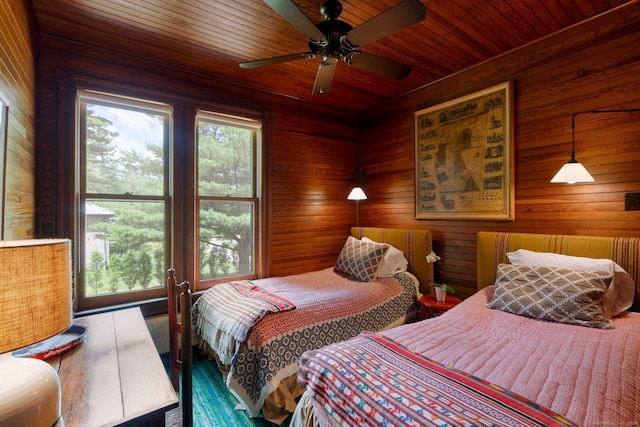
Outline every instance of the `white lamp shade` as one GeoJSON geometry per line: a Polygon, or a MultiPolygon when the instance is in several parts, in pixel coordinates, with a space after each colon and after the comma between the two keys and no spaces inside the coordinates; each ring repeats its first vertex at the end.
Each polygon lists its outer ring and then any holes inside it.
{"type": "Polygon", "coordinates": [[[351,190],[351,191],[347,198],[349,200],[363,200],[367,199],[367,197],[361,187],[357,186],[351,190]]]}
{"type": "Polygon", "coordinates": [[[584,167],[578,162],[572,158],[569,162],[565,164],[551,180],[550,183],[567,183],[571,184],[581,182],[594,182],[594,179],[584,167]]]}

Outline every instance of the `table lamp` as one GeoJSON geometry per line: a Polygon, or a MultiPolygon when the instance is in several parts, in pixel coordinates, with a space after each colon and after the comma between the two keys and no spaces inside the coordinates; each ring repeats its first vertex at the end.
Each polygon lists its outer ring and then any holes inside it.
{"type": "Polygon", "coordinates": [[[33,358],[20,358],[12,356],[12,351],[41,341],[61,333],[70,327],[72,321],[71,276],[71,241],[67,239],[36,239],[30,240],[0,241],[0,427],[17,426],[52,427],[60,419],[61,406],[60,383],[56,372],[49,363],[33,358]]]}

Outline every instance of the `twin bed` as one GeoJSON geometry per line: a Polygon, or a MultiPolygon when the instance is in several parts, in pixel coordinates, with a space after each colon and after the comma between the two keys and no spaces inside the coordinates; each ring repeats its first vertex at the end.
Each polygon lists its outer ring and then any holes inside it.
{"type": "MultiPolygon", "coordinates": [[[[201,346],[213,355],[227,374],[227,385],[251,416],[261,415],[278,424],[295,408],[291,426],[368,425],[522,425],[631,426],[640,424],[640,314],[627,311],[638,307],[639,293],[640,239],[511,233],[480,232],[477,240],[478,292],[439,317],[409,324],[416,300],[415,276],[424,285],[433,282],[431,265],[425,259],[431,248],[430,231],[354,228],[351,236],[392,244],[406,256],[408,272],[369,282],[354,279],[331,268],[313,274],[253,281],[261,288],[283,299],[267,300],[268,304],[282,305],[282,311],[268,314],[247,332],[243,342],[232,341],[213,326],[215,315],[207,312],[203,298],[195,305],[201,346]],[[307,289],[317,287],[331,302],[323,303],[307,289]],[[392,315],[387,301],[395,301],[392,315]]],[[[234,291],[248,293],[241,283],[234,291]]]]}
{"type": "Polygon", "coordinates": [[[318,271],[285,277],[276,277],[244,282],[232,282],[218,285],[203,294],[193,306],[200,349],[207,352],[225,374],[227,387],[251,417],[260,415],[278,425],[296,408],[296,400],[304,391],[297,382],[298,358],[305,352],[354,337],[364,331],[378,331],[402,324],[416,314],[419,283],[432,283],[432,266],[426,262],[426,256],[431,250],[431,235],[429,230],[398,230],[360,227],[352,229],[336,262],[336,266],[318,271]]]}
{"type": "Polygon", "coordinates": [[[640,262],[640,239],[482,232],[478,234],[478,292],[439,317],[401,326],[381,333],[365,333],[355,338],[306,353],[300,358],[299,382],[306,388],[291,426],[332,425],[435,425],[612,426],[631,426],[640,424],[640,313],[624,311],[638,296],[638,266],[640,262]],[[617,266],[601,259],[613,260],[617,266]]]}

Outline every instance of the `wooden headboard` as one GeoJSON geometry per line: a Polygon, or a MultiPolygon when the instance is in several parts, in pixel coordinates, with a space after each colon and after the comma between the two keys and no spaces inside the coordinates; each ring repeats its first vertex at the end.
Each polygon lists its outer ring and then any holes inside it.
{"type": "Polygon", "coordinates": [[[381,228],[367,227],[351,227],[351,236],[359,239],[366,237],[377,242],[387,243],[395,247],[403,252],[408,261],[408,271],[417,277],[421,285],[421,289],[423,292],[427,285],[433,283],[433,264],[426,262],[426,257],[432,250],[432,238],[430,230],[381,228]]]}
{"type": "Polygon", "coordinates": [[[569,235],[541,234],[498,232],[488,232],[484,231],[477,234],[477,288],[481,289],[494,283],[496,270],[499,263],[508,263],[507,253],[521,248],[533,251],[558,253],[568,255],[595,258],[606,258],[614,261],[627,271],[636,283],[636,295],[633,309],[637,311],[640,299],[640,238],[626,237],[600,237],[569,235]]]}

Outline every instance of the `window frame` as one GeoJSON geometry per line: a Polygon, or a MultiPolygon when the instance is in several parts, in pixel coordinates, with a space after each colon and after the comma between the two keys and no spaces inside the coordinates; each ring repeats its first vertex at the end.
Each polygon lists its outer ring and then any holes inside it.
{"type": "Polygon", "coordinates": [[[195,175],[194,182],[195,220],[194,225],[196,235],[195,256],[197,261],[195,291],[204,290],[221,283],[231,280],[249,280],[258,278],[261,270],[260,255],[261,229],[260,212],[262,211],[260,203],[261,199],[262,144],[263,138],[262,132],[263,124],[262,120],[242,117],[200,109],[196,111],[195,120],[194,157],[194,165],[195,175]],[[253,249],[252,260],[253,265],[251,274],[202,279],[199,266],[200,218],[200,209],[202,201],[219,201],[244,202],[253,204],[252,215],[253,240],[252,245],[253,249]],[[199,174],[197,152],[198,154],[198,125],[200,121],[212,122],[227,126],[235,126],[252,131],[252,195],[243,197],[239,196],[215,196],[201,195],[199,191],[199,174]]]}
{"type": "Polygon", "coordinates": [[[119,202],[128,201],[155,201],[164,203],[164,265],[170,265],[170,256],[172,245],[172,221],[171,212],[172,198],[170,193],[172,177],[171,159],[172,135],[172,109],[170,105],[161,103],[83,89],[79,89],[77,93],[76,108],[76,186],[77,205],[74,211],[76,216],[75,249],[76,286],[75,291],[76,305],[79,310],[92,310],[117,305],[136,303],[147,300],[151,300],[167,296],[166,286],[93,296],[87,296],[86,260],[86,200],[95,200],[119,202]],[[86,183],[87,172],[86,157],[86,109],[83,104],[98,105],[147,113],[156,113],[164,116],[163,147],[163,189],[161,195],[145,195],[139,196],[128,194],[88,193],[86,183]]]}
{"type": "MultiPolygon", "coordinates": [[[[170,230],[165,235],[165,266],[174,268],[179,279],[188,281],[192,284],[191,291],[198,293],[218,283],[231,280],[262,277],[268,272],[269,254],[265,250],[268,222],[265,177],[268,172],[268,129],[270,125],[270,116],[269,112],[172,95],[165,92],[159,93],[139,87],[120,84],[113,84],[76,75],[76,84],[68,87],[68,107],[76,109],[76,115],[67,116],[68,120],[61,120],[75,139],[72,150],[66,151],[70,168],[68,185],[71,192],[64,202],[55,202],[61,219],[69,214],[67,208],[72,207],[73,216],[61,222],[63,230],[71,230],[77,245],[81,241],[79,231],[82,224],[79,208],[85,204],[78,191],[80,151],[79,146],[79,97],[81,93],[105,95],[119,101],[140,102],[144,105],[168,106],[170,110],[168,154],[164,163],[169,177],[165,197],[166,226],[170,230]],[[194,247],[197,243],[196,229],[199,223],[197,215],[198,203],[195,196],[197,189],[195,155],[197,140],[196,120],[198,112],[205,112],[235,123],[253,123],[259,127],[254,145],[254,209],[253,232],[254,272],[251,276],[236,276],[200,282],[198,252],[194,247]]],[[[78,260],[80,252],[74,247],[74,299],[74,308],[77,315],[113,310],[125,306],[140,306],[146,315],[156,315],[166,313],[167,286],[151,291],[135,291],[81,299],[78,294],[79,287],[84,286],[84,276],[80,281],[78,260]]]]}

